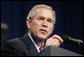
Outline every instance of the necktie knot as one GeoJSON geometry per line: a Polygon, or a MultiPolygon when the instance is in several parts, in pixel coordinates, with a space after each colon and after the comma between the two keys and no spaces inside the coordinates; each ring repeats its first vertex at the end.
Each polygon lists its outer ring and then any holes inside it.
{"type": "Polygon", "coordinates": [[[40,51],[42,51],[44,47],[42,45],[40,48],[40,51]]]}

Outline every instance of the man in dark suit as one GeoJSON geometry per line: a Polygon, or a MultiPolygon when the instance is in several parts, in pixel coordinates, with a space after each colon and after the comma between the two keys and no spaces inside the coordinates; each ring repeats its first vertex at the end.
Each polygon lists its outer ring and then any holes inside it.
{"type": "Polygon", "coordinates": [[[55,11],[52,9],[53,8],[47,5],[41,4],[42,5],[37,5],[32,8],[29,13],[27,17],[26,23],[27,23],[28,30],[28,34],[27,32],[25,36],[24,34],[24,36],[20,38],[16,38],[5,42],[1,47],[1,55],[4,56],[33,56],[38,55],[36,54],[43,50],[43,46],[45,48],[49,46],[56,46],[56,47],[60,46],[61,43],[63,43],[63,41],[60,36],[56,35],[53,35],[53,36],[49,38],[49,37],[53,31],[55,23],[55,11]]]}

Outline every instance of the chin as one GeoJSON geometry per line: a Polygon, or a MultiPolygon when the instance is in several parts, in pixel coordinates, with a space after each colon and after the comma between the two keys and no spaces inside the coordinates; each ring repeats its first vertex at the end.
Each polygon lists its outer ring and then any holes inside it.
{"type": "Polygon", "coordinates": [[[48,38],[47,36],[42,35],[40,36],[39,37],[39,38],[44,40],[48,38]]]}
{"type": "Polygon", "coordinates": [[[48,34],[46,33],[39,33],[37,34],[38,38],[39,38],[44,40],[48,38],[48,34]]]}

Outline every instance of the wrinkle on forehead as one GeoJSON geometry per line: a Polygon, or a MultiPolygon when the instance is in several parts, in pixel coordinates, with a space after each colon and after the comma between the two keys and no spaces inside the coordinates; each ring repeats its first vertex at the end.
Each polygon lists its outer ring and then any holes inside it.
{"type": "Polygon", "coordinates": [[[36,14],[40,16],[40,15],[51,19],[54,19],[54,15],[52,10],[44,8],[39,8],[38,10],[37,8],[36,14]],[[45,14],[45,15],[44,16],[44,14],[45,14]]]}

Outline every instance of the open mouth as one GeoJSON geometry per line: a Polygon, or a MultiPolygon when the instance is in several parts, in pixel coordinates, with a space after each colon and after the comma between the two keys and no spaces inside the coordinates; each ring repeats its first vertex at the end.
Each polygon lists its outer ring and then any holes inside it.
{"type": "Polygon", "coordinates": [[[48,32],[44,29],[40,29],[40,31],[41,31],[45,33],[46,33],[48,32]]]}

